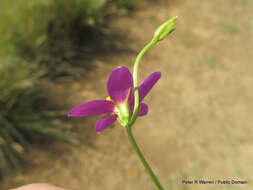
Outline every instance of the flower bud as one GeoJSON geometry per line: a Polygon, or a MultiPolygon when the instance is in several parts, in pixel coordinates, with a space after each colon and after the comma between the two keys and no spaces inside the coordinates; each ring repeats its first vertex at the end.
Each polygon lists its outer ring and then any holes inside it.
{"type": "Polygon", "coordinates": [[[157,42],[162,40],[175,30],[175,28],[174,27],[178,17],[176,16],[172,18],[167,21],[161,25],[160,24],[159,28],[155,31],[153,39],[156,43],[157,42]]]}

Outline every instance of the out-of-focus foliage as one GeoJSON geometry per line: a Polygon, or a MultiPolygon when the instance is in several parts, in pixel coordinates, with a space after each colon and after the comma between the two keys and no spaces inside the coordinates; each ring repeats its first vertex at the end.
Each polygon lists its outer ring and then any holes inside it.
{"type": "Polygon", "coordinates": [[[50,18],[50,14],[49,5],[45,3],[47,1],[39,0],[34,1],[20,0],[11,1],[7,0],[2,0],[0,8],[0,36],[1,34],[0,43],[0,56],[3,56],[7,54],[22,54],[26,52],[30,52],[43,42],[47,38],[46,34],[48,29],[48,25],[50,18]]]}
{"type": "MultiPolygon", "coordinates": [[[[42,66],[48,70],[49,75],[55,76],[59,75],[57,73],[63,72],[72,64],[66,64],[69,57],[73,57],[73,52],[66,50],[71,49],[72,43],[70,38],[77,41],[81,41],[81,39],[87,39],[89,40],[97,38],[96,34],[101,36],[99,27],[101,23],[103,23],[105,15],[112,11],[114,14],[119,9],[131,9],[133,4],[132,0],[35,0],[30,1],[26,0],[17,0],[13,1],[7,0],[2,0],[0,8],[0,57],[11,56],[18,56],[21,58],[35,59],[39,53],[42,62],[37,60],[31,62],[39,67],[42,66]],[[62,58],[57,59],[57,55],[62,55],[62,58]]],[[[102,43],[104,40],[99,40],[95,43],[102,43]]]]}
{"type": "Polygon", "coordinates": [[[133,0],[115,0],[117,5],[120,7],[124,8],[131,9],[133,8],[134,2],[133,0]]]}
{"type": "Polygon", "coordinates": [[[52,14],[51,16],[52,22],[59,25],[62,24],[66,26],[69,26],[78,22],[81,24],[88,25],[92,25],[99,21],[101,13],[101,9],[102,9],[106,2],[106,0],[53,0],[51,6],[50,4],[52,14]]]}
{"type": "Polygon", "coordinates": [[[17,53],[22,55],[29,53],[33,53],[38,47],[51,38],[62,34],[63,33],[68,33],[80,29],[79,26],[86,26],[93,27],[98,23],[102,23],[104,11],[109,5],[114,3],[120,7],[128,8],[132,7],[132,0],[38,0],[34,1],[22,0],[17,0],[13,1],[7,0],[2,0],[0,8],[0,56],[2,56],[11,53],[17,53]]]}
{"type": "Polygon", "coordinates": [[[23,153],[30,141],[34,140],[39,137],[46,136],[51,136],[63,139],[68,139],[65,134],[55,127],[55,122],[58,121],[52,118],[59,113],[52,111],[50,111],[47,105],[47,99],[42,87],[38,82],[39,73],[34,73],[32,68],[28,64],[17,59],[9,58],[10,59],[1,60],[0,65],[0,132],[0,174],[6,169],[10,167],[19,167],[19,156],[23,153]]]}
{"type": "Polygon", "coordinates": [[[93,35],[97,29],[97,25],[102,23],[107,10],[111,6],[128,9],[132,7],[132,0],[30,0],[1,0],[0,11],[0,175],[8,168],[19,168],[22,154],[28,146],[38,138],[50,136],[57,137],[63,139],[68,139],[68,137],[56,127],[60,122],[54,118],[60,114],[51,110],[56,109],[48,104],[48,98],[39,79],[46,73],[62,72],[66,67],[65,61],[72,56],[65,52],[69,52],[68,40],[65,42],[63,38],[70,36],[79,39],[80,35],[89,39],[89,35],[93,35]],[[66,54],[62,59],[58,57],[61,54],[66,54]],[[54,46],[55,42],[60,44],[54,46]],[[37,59],[37,57],[42,57],[42,59],[37,59]],[[41,72],[42,68],[45,72],[41,72]]]}

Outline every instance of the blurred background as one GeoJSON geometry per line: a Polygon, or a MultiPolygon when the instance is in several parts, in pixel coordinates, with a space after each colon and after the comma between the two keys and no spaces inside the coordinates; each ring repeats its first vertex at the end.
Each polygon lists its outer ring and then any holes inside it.
{"type": "Polygon", "coordinates": [[[161,71],[163,76],[144,101],[149,105],[149,115],[138,119],[133,130],[136,139],[152,167],[159,177],[165,189],[190,190],[210,189],[235,190],[252,189],[253,177],[253,128],[253,75],[252,54],[253,42],[253,0],[247,0],[156,0],[143,0],[139,1],[127,0],[1,0],[0,5],[0,177],[0,189],[7,189],[34,182],[45,182],[75,189],[109,190],[155,189],[129,142],[125,130],[117,124],[111,127],[101,134],[96,134],[94,128],[98,117],[80,118],[67,118],[67,112],[74,106],[93,99],[103,99],[107,96],[106,83],[111,71],[119,65],[127,66],[132,70],[135,57],[145,44],[151,40],[155,29],[162,23],[173,16],[179,16],[176,32],[150,50],[143,58],[139,71],[140,81],[145,79],[151,72],[161,71]],[[245,180],[249,183],[245,185],[183,185],[182,180],[245,180]]]}

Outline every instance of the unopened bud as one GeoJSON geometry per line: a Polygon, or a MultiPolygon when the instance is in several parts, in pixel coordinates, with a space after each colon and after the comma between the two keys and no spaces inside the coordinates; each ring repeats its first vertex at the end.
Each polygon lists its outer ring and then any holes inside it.
{"type": "Polygon", "coordinates": [[[157,42],[157,41],[161,41],[162,40],[175,30],[175,27],[174,27],[176,23],[178,17],[176,16],[163,23],[156,31],[155,31],[153,39],[154,40],[157,42]]]}

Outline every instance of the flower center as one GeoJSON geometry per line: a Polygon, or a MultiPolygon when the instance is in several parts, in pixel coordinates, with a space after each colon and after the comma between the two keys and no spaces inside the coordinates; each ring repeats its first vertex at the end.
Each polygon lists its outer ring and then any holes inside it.
{"type": "Polygon", "coordinates": [[[129,107],[128,103],[128,99],[124,102],[120,104],[119,104],[114,101],[109,97],[107,97],[106,100],[109,101],[113,102],[115,106],[114,112],[113,113],[118,115],[118,118],[117,119],[122,126],[125,127],[128,123],[130,119],[129,107]]]}

